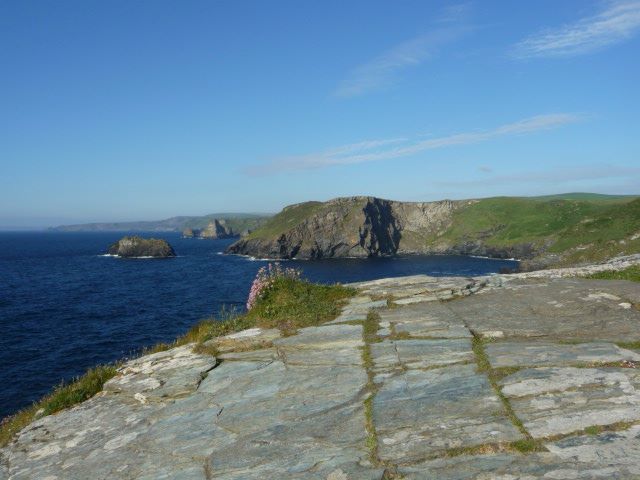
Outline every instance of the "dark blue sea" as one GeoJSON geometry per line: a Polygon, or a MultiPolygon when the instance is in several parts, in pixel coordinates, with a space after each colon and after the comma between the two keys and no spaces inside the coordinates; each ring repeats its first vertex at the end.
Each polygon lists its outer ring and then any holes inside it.
{"type": "MultiPolygon", "coordinates": [[[[253,277],[264,261],[220,254],[231,241],[183,239],[176,233],[154,233],[147,236],[165,238],[173,245],[178,257],[171,259],[125,259],[103,256],[108,246],[121,237],[123,233],[65,233],[7,232],[0,235],[0,418],[30,404],[62,381],[68,381],[96,364],[110,362],[136,353],[143,347],[174,339],[202,318],[213,315],[224,306],[243,309],[253,277]]],[[[473,275],[497,272],[502,267],[515,267],[517,262],[456,256],[417,256],[411,257],[372,259],[339,259],[316,261],[289,261],[287,265],[301,268],[308,279],[322,283],[347,282],[416,274],[445,275],[473,275]]]]}

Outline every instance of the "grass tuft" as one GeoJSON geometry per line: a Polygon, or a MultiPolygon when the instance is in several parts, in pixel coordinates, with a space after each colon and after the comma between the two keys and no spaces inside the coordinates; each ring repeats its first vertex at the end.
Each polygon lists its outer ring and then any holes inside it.
{"type": "Polygon", "coordinates": [[[378,335],[380,317],[378,313],[372,310],[368,312],[366,319],[363,323],[363,330],[364,340],[367,344],[380,342],[381,340],[378,335]]]}
{"type": "Polygon", "coordinates": [[[362,348],[362,360],[368,379],[366,388],[368,395],[364,402],[365,427],[367,434],[365,445],[369,452],[370,461],[375,465],[381,464],[378,454],[378,440],[375,425],[373,418],[373,403],[378,387],[374,381],[374,375],[373,371],[374,365],[370,344],[381,341],[377,335],[380,317],[378,313],[374,311],[369,311],[366,319],[363,323],[363,335],[364,345],[362,348]]]}
{"type": "MultiPolygon", "coordinates": [[[[183,345],[195,343],[194,352],[203,354],[218,355],[216,345],[204,344],[209,340],[253,327],[272,328],[282,328],[284,335],[294,333],[297,328],[321,324],[336,317],[344,301],[355,294],[355,290],[338,285],[319,285],[296,279],[278,279],[249,313],[239,314],[233,310],[224,310],[215,318],[208,318],[195,325],[183,335],[172,342],[164,342],[142,350],[141,356],[161,352],[183,345]]],[[[40,416],[49,415],[84,401],[101,391],[105,382],[117,373],[117,365],[104,365],[89,370],[84,375],[68,384],[61,384],[51,393],[32,405],[0,421],[0,447],[6,445],[14,435],[40,416]]]]}
{"type": "Polygon", "coordinates": [[[246,314],[247,318],[254,321],[256,325],[262,328],[280,328],[286,332],[295,329],[318,325],[336,318],[345,300],[355,295],[355,290],[338,284],[330,285],[315,284],[304,280],[282,277],[275,280],[273,284],[258,301],[254,307],[246,314]]]}
{"type": "Polygon", "coordinates": [[[547,451],[541,442],[532,438],[527,438],[522,440],[518,440],[511,443],[511,447],[515,450],[521,453],[530,453],[534,452],[547,451]]]}
{"type": "Polygon", "coordinates": [[[522,368],[523,367],[511,366],[509,367],[502,367],[493,369],[493,375],[496,381],[498,381],[504,378],[521,370],[522,368]]]}
{"type": "Polygon", "coordinates": [[[588,276],[585,278],[593,279],[616,280],[625,280],[637,282],[640,282],[640,265],[634,265],[622,270],[609,270],[595,273],[588,276]]]}
{"type": "Polygon", "coordinates": [[[84,375],[67,384],[61,384],[48,395],[32,405],[2,420],[0,424],[0,447],[4,446],[10,442],[13,436],[37,418],[53,414],[87,400],[102,390],[104,383],[117,374],[117,365],[102,365],[88,370],[84,375]]]}
{"type": "Polygon", "coordinates": [[[513,424],[522,434],[525,438],[510,444],[513,449],[523,452],[540,451],[547,451],[542,443],[531,436],[515,413],[508,399],[502,391],[498,382],[502,378],[507,375],[513,373],[518,370],[510,367],[503,368],[498,370],[492,368],[484,346],[488,342],[475,334],[472,340],[472,349],[474,353],[478,367],[478,371],[486,374],[489,381],[496,394],[502,403],[504,412],[513,424]]]}
{"type": "Polygon", "coordinates": [[[616,344],[621,348],[635,350],[640,350],[640,341],[637,341],[633,342],[620,342],[616,344]]]}

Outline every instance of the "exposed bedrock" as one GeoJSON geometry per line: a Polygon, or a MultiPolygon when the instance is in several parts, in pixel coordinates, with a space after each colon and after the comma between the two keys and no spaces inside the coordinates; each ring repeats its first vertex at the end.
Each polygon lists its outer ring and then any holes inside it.
{"type": "Polygon", "coordinates": [[[505,247],[497,247],[486,244],[485,240],[491,233],[453,242],[438,239],[452,224],[454,211],[474,201],[400,202],[370,197],[339,198],[310,208],[308,204],[294,205],[286,208],[272,220],[272,227],[259,230],[233,244],[226,252],[264,258],[303,258],[314,259],[334,257],[369,257],[390,256],[398,254],[452,254],[485,256],[499,258],[531,258],[536,252],[532,244],[516,244],[505,247]],[[306,209],[302,218],[297,217],[302,209],[306,209]]]}

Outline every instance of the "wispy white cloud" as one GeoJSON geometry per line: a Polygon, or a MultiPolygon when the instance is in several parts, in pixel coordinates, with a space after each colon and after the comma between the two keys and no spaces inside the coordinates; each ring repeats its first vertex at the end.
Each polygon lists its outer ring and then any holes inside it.
{"type": "Polygon", "coordinates": [[[499,175],[470,180],[438,182],[434,182],[434,185],[445,187],[461,187],[465,188],[472,187],[500,185],[507,185],[516,183],[525,184],[535,184],[540,183],[557,185],[569,182],[574,182],[587,180],[626,179],[630,177],[636,177],[640,175],[640,167],[635,167],[621,166],[606,164],[600,164],[596,165],[584,166],[543,171],[536,171],[510,175],[499,175]]]}
{"type": "Polygon", "coordinates": [[[606,8],[596,15],[584,18],[574,23],[565,25],[556,29],[544,30],[525,39],[516,45],[513,50],[514,57],[522,59],[538,57],[564,57],[585,54],[600,50],[608,46],[627,40],[636,34],[640,29],[640,1],[636,0],[606,2],[606,8]]]}
{"type": "Polygon", "coordinates": [[[439,29],[427,34],[421,35],[394,47],[368,62],[354,68],[340,84],[333,94],[338,97],[352,97],[361,95],[385,88],[396,80],[400,71],[406,68],[419,65],[436,54],[439,48],[445,44],[461,36],[461,30],[457,28],[450,29],[439,29]]]}
{"type": "Polygon", "coordinates": [[[395,46],[382,53],[369,61],[353,68],[332,94],[338,97],[352,97],[361,95],[385,88],[398,79],[400,72],[411,67],[416,67],[436,55],[443,46],[458,39],[470,30],[466,23],[470,10],[470,3],[451,4],[435,16],[434,22],[440,26],[428,32],[417,36],[395,46]]]}
{"type": "Polygon", "coordinates": [[[501,137],[520,135],[555,128],[581,120],[583,116],[567,113],[557,113],[535,116],[489,130],[455,134],[426,140],[418,140],[406,138],[396,138],[380,140],[371,140],[342,146],[311,154],[281,158],[266,164],[254,166],[245,171],[250,175],[266,175],[280,172],[323,168],[336,165],[344,165],[386,160],[404,157],[430,150],[452,146],[473,144],[501,137]]]}

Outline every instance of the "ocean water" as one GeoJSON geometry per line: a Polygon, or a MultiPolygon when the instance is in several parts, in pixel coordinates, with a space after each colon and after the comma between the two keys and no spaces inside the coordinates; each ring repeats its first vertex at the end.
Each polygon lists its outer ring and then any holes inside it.
{"type": "MultiPolygon", "coordinates": [[[[0,237],[0,418],[30,404],[58,384],[81,374],[89,367],[135,354],[142,348],[159,342],[172,340],[201,319],[216,313],[224,306],[243,308],[253,278],[264,261],[220,254],[231,241],[184,239],[173,233],[155,233],[146,235],[167,239],[174,247],[179,257],[171,259],[125,259],[103,256],[108,246],[121,237],[123,233],[78,233],[4,232],[0,237]]],[[[370,259],[338,259],[315,261],[288,261],[287,266],[300,267],[309,280],[326,283],[357,281],[416,274],[445,275],[475,275],[496,272],[502,267],[515,267],[517,262],[457,256],[417,256],[413,257],[370,259]]]]}

